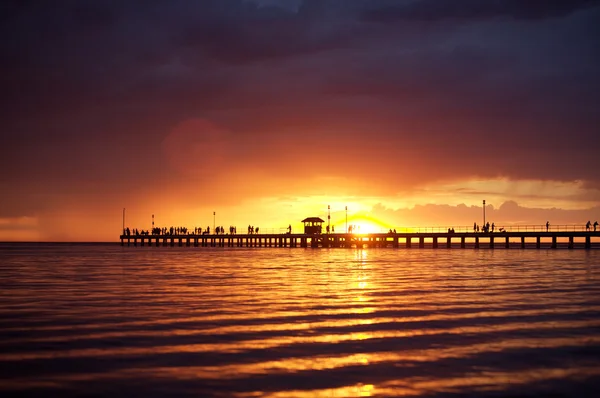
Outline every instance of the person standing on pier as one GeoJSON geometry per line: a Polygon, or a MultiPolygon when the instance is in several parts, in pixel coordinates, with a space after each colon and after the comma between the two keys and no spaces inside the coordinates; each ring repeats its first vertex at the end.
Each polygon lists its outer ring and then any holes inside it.
{"type": "Polygon", "coordinates": [[[588,219],[588,222],[586,224],[586,231],[589,231],[590,229],[591,223],[588,219]]]}
{"type": "Polygon", "coordinates": [[[596,232],[598,224],[598,221],[595,221],[593,225],[594,231],[595,232],[596,232]]]}
{"type": "Polygon", "coordinates": [[[549,227],[550,225],[548,220],[546,223],[546,231],[547,233],[549,231],[549,227]]]}

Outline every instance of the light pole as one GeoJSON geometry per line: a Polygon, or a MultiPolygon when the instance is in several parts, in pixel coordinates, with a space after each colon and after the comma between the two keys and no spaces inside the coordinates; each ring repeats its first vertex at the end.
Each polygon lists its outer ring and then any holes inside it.
{"type": "Polygon", "coordinates": [[[154,218],[154,214],[152,214],[152,234],[154,234],[154,224],[155,226],[154,218]]]}
{"type": "Polygon", "coordinates": [[[122,219],[122,226],[123,234],[125,234],[125,208],[123,208],[122,219]]]}
{"type": "Polygon", "coordinates": [[[216,222],[216,211],[213,211],[213,235],[215,232],[216,224],[215,220],[216,222]]]}
{"type": "Polygon", "coordinates": [[[348,208],[349,207],[345,206],[346,218],[345,232],[348,233],[348,216],[347,214],[348,208]]]}
{"type": "Polygon", "coordinates": [[[328,226],[327,231],[329,234],[330,230],[330,205],[328,205],[328,226]]]}
{"type": "Polygon", "coordinates": [[[483,200],[483,227],[485,227],[486,223],[485,210],[486,202],[487,201],[483,200]]]}

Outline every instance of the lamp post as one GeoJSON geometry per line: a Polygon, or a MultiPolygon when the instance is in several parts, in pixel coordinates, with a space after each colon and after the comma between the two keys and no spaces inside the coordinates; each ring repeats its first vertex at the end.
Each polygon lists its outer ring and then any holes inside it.
{"type": "Polygon", "coordinates": [[[125,233],[125,208],[123,208],[122,219],[122,229],[124,235],[125,233]]]}
{"type": "Polygon", "coordinates": [[[348,218],[347,214],[348,208],[349,207],[345,206],[346,218],[345,232],[348,233],[348,218]]]}
{"type": "Polygon", "coordinates": [[[216,223],[216,211],[213,211],[213,234],[215,233],[216,223]]]}
{"type": "Polygon", "coordinates": [[[486,224],[486,220],[485,211],[486,202],[484,199],[483,201],[483,226],[484,228],[486,224]]]}
{"type": "Polygon", "coordinates": [[[330,230],[330,205],[328,205],[328,226],[327,231],[329,234],[330,230]]]}
{"type": "Polygon", "coordinates": [[[154,228],[155,224],[154,219],[154,214],[152,214],[152,229],[151,231],[153,235],[154,233],[154,228]]]}

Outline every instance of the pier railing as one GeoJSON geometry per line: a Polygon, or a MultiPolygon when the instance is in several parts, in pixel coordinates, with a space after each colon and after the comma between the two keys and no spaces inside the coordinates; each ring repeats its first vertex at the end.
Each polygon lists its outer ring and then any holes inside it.
{"type": "MultiPolygon", "coordinates": [[[[522,224],[518,225],[494,225],[494,229],[488,232],[509,232],[591,232],[600,231],[600,228],[588,227],[584,224],[561,224],[549,225],[547,229],[546,224],[522,224]]],[[[389,233],[390,231],[398,233],[447,233],[450,229],[457,233],[466,233],[483,232],[480,225],[479,230],[473,228],[473,225],[463,226],[452,226],[426,226],[412,227],[408,226],[373,229],[365,230],[361,231],[360,228],[354,229],[351,233],[355,235],[364,235],[376,233],[389,233]]],[[[288,228],[282,227],[271,227],[267,228],[259,228],[258,232],[254,232],[254,234],[260,234],[275,235],[288,233],[288,228]]],[[[184,233],[175,233],[174,236],[178,236],[195,235],[193,228],[184,233]]],[[[243,235],[248,234],[247,228],[240,228],[236,234],[243,235]]],[[[333,233],[346,233],[343,228],[338,228],[331,231],[333,233]]],[[[293,234],[304,233],[302,229],[299,228],[291,230],[293,234]]],[[[228,230],[220,235],[230,235],[228,230]]],[[[173,236],[168,233],[166,234],[158,234],[160,235],[173,236]]],[[[324,226],[322,233],[325,234],[326,230],[324,226]]]]}
{"type": "MultiPolygon", "coordinates": [[[[595,231],[593,226],[588,229],[587,230],[585,225],[577,224],[562,224],[550,225],[547,229],[545,224],[532,224],[510,225],[501,225],[494,225],[494,232],[500,232],[504,231],[509,232],[577,232],[595,231]]],[[[448,232],[449,229],[454,229],[454,232],[478,232],[474,230],[473,225],[469,226],[440,226],[418,227],[403,227],[395,228],[397,233],[439,233],[448,232]]],[[[389,229],[383,229],[375,232],[382,233],[389,232],[389,229]]],[[[481,225],[479,232],[481,232],[481,225]]]]}

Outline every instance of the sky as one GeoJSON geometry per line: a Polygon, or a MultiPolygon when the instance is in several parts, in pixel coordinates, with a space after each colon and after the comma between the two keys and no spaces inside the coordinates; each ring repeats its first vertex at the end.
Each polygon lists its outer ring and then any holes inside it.
{"type": "Polygon", "coordinates": [[[459,226],[482,222],[482,200],[486,200],[487,219],[503,226],[518,224],[580,224],[600,218],[600,0],[522,0],[166,0],[128,1],[112,0],[6,1],[0,2],[0,169],[0,241],[116,241],[121,231],[123,208],[127,227],[150,229],[152,213],[157,226],[238,226],[238,232],[250,225],[277,232],[291,224],[297,232],[304,217],[319,216],[325,220],[330,206],[332,224],[345,229],[346,206],[349,222],[388,228],[412,226],[459,226]]]}

